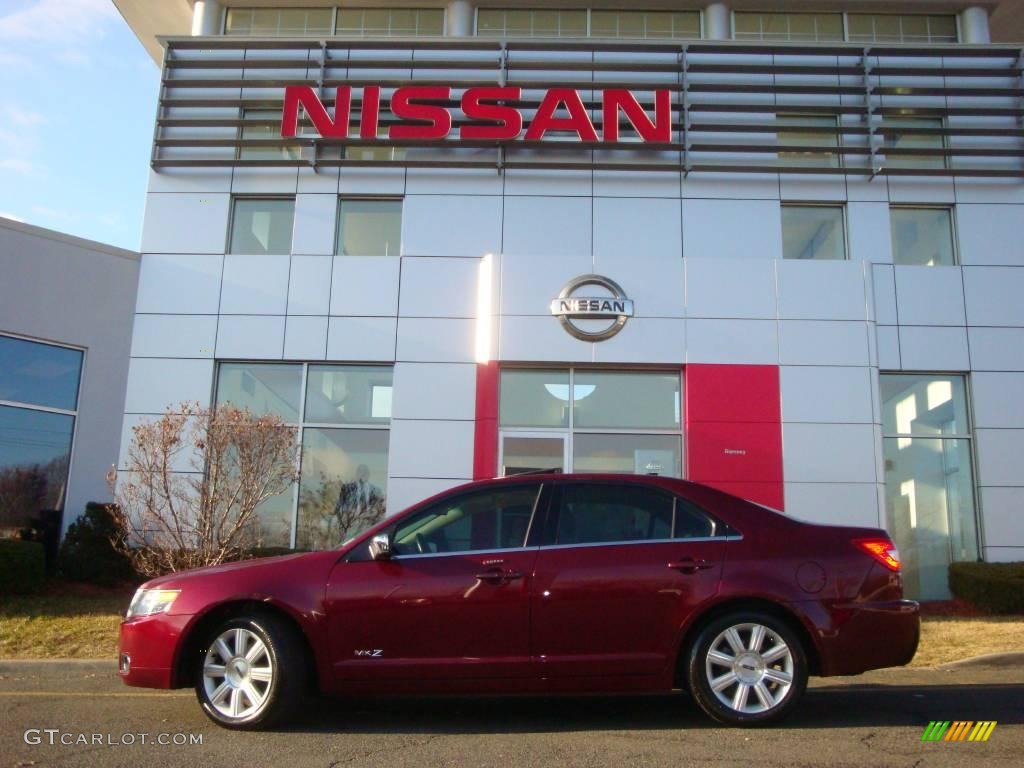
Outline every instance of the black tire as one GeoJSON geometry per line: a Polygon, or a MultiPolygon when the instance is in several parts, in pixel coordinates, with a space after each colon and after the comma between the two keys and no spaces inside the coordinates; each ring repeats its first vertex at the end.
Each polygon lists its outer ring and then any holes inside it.
{"type": "MultiPolygon", "coordinates": [[[[241,730],[258,730],[285,723],[289,717],[301,710],[301,703],[308,690],[309,668],[305,646],[295,629],[278,617],[260,614],[233,617],[214,626],[206,636],[196,664],[195,691],[202,710],[209,718],[222,727],[241,730]],[[215,648],[218,639],[237,637],[235,630],[243,630],[248,648],[259,651],[243,675],[238,673],[238,668],[231,667],[234,683],[229,682],[227,675],[229,665],[221,664],[223,653],[215,648]],[[245,710],[234,716],[230,710],[238,689],[243,691],[239,699],[245,710]],[[262,693],[262,699],[257,706],[249,699],[244,686],[247,681],[258,698],[262,693]],[[213,673],[219,665],[226,673],[218,677],[206,675],[208,659],[213,673]],[[269,682],[255,677],[255,672],[265,676],[265,669],[271,669],[269,682]],[[221,695],[216,696],[222,685],[226,685],[227,703],[221,695]],[[265,652],[251,639],[254,635],[263,645],[265,652]],[[212,701],[210,687],[218,701],[212,701]]],[[[224,647],[235,650],[229,638],[224,647]]],[[[235,654],[236,664],[245,660],[235,654]]]]}
{"type": "Polygon", "coordinates": [[[754,611],[738,611],[720,617],[710,622],[701,630],[689,649],[686,668],[689,691],[700,707],[713,719],[726,725],[746,727],[768,725],[779,721],[792,711],[806,688],[808,673],[807,653],[800,638],[786,622],[771,614],[754,611]],[[758,645],[754,636],[756,625],[764,629],[759,649],[765,656],[752,650],[751,645],[758,645]],[[731,628],[736,631],[741,652],[737,653],[726,632],[731,628]],[[712,686],[712,678],[721,686],[717,695],[712,686]],[[789,653],[778,657],[782,642],[789,653]],[[725,662],[730,655],[735,661],[731,664],[725,662]],[[786,689],[784,681],[788,675],[790,681],[786,689]],[[737,693],[741,687],[747,689],[745,693],[737,693]],[[717,655],[708,659],[713,650],[717,655]],[[730,682],[730,673],[736,682],[730,682]]]}

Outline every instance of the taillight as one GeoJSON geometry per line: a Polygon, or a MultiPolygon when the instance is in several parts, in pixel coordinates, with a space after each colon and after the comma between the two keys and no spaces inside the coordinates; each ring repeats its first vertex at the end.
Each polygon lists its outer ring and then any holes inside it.
{"type": "Polygon", "coordinates": [[[894,543],[888,538],[853,539],[853,544],[892,571],[897,572],[901,570],[901,564],[898,550],[894,543]]]}

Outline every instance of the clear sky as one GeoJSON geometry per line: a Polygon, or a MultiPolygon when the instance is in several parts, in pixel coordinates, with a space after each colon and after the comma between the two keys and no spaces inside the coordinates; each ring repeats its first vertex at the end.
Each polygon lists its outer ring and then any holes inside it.
{"type": "Polygon", "coordinates": [[[133,250],[139,245],[160,72],[109,0],[0,0],[0,215],[133,250]]]}

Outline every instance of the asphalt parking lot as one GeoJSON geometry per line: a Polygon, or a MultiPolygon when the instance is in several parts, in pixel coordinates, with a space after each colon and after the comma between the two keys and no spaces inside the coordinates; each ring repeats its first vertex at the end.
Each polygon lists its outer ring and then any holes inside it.
{"type": "Polygon", "coordinates": [[[778,766],[788,768],[835,766],[1019,766],[1024,752],[1024,669],[1018,664],[939,670],[887,670],[847,679],[814,680],[798,711],[780,727],[753,731],[714,727],[685,695],[654,697],[586,698],[314,700],[295,728],[268,733],[229,732],[216,727],[200,713],[191,691],[154,692],[122,687],[111,663],[53,662],[0,662],[0,767],[73,766],[322,766],[431,766],[559,766],[778,766]],[[998,724],[987,742],[921,742],[922,730],[930,720],[995,720],[998,724]],[[155,744],[163,733],[169,741],[201,737],[202,744],[155,744]],[[51,746],[46,729],[59,729],[51,746]]]}

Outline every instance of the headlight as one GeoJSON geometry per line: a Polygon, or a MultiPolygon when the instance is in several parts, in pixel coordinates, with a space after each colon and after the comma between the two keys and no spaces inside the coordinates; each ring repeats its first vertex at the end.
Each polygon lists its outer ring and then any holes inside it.
{"type": "Polygon", "coordinates": [[[127,619],[143,616],[147,616],[165,612],[169,609],[181,590],[157,589],[137,589],[126,614],[127,619]]]}

